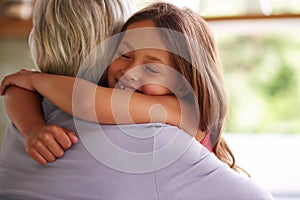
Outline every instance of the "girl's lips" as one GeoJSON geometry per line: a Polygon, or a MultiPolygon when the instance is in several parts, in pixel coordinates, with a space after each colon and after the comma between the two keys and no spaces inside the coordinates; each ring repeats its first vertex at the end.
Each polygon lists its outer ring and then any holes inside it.
{"type": "Polygon", "coordinates": [[[138,89],[132,88],[134,87],[127,86],[120,81],[116,80],[117,84],[116,83],[116,88],[123,90],[135,92],[142,93],[144,93],[138,89]]]}
{"type": "Polygon", "coordinates": [[[129,87],[125,85],[120,81],[118,81],[116,85],[117,88],[123,90],[131,91],[135,91],[136,89],[132,87],[129,87]]]}

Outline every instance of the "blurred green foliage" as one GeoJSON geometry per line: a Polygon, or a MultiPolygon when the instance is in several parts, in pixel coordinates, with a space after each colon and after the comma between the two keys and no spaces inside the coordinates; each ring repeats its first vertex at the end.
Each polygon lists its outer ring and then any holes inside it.
{"type": "Polygon", "coordinates": [[[230,114],[227,129],[228,132],[243,132],[258,133],[262,132],[281,133],[300,133],[300,38],[294,33],[266,35],[223,36],[218,38],[217,42],[223,64],[225,80],[229,94],[230,106],[230,114]]]}

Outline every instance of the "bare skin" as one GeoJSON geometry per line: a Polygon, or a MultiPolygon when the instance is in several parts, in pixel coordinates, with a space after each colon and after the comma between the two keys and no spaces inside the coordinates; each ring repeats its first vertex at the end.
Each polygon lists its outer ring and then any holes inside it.
{"type": "MultiPolygon", "coordinates": [[[[173,91],[177,91],[177,96],[183,96],[187,90],[178,83],[178,78],[174,72],[176,69],[176,65],[173,61],[170,53],[159,49],[143,49],[135,50],[135,45],[141,42],[135,37],[125,34],[116,53],[117,58],[112,62],[108,70],[108,83],[110,88],[106,88],[95,85],[87,81],[71,77],[59,76],[27,71],[22,71],[6,77],[2,82],[0,93],[3,95],[7,86],[14,85],[24,88],[31,91],[36,91],[53,102],[64,111],[79,118],[90,121],[107,124],[149,123],[150,122],[162,122],[177,126],[183,129],[199,140],[203,139],[206,134],[198,130],[198,124],[196,114],[190,111],[194,110],[193,106],[175,97],[173,91]],[[72,92],[75,84],[76,93],[72,92]]],[[[23,131],[25,135],[35,135],[34,142],[28,142],[34,144],[30,155],[41,164],[55,160],[55,158],[63,155],[64,150],[67,150],[73,143],[77,142],[76,136],[66,130],[59,127],[49,127],[41,122],[37,125],[35,130],[36,134],[31,134],[30,131],[23,131]],[[54,132],[60,132],[58,135],[54,132]]],[[[142,21],[134,23],[128,27],[128,30],[146,27],[156,27],[151,20],[142,21]]],[[[166,49],[158,31],[151,34],[151,39],[158,42],[158,46],[166,49]]],[[[20,118],[17,123],[19,127],[24,126],[20,118]]]]}

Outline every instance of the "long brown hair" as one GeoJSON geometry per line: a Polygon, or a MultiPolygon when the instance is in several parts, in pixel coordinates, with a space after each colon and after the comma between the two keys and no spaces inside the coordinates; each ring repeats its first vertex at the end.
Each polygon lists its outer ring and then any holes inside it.
{"type": "Polygon", "coordinates": [[[159,2],[148,6],[134,14],[125,24],[122,29],[124,32],[128,26],[136,22],[144,20],[152,20],[157,27],[173,31],[161,31],[161,35],[169,49],[174,49],[181,54],[173,54],[177,69],[189,83],[193,90],[194,96],[196,97],[195,101],[199,110],[200,120],[198,128],[203,132],[210,135],[211,142],[214,146],[213,151],[220,160],[226,163],[232,168],[236,170],[235,160],[234,156],[222,135],[228,113],[228,104],[226,88],[223,80],[221,63],[213,36],[207,24],[203,18],[189,9],[181,9],[169,3],[159,2]],[[172,35],[174,31],[182,34],[185,37],[180,39],[172,35]],[[183,58],[182,54],[189,57],[187,59],[183,58]]]}

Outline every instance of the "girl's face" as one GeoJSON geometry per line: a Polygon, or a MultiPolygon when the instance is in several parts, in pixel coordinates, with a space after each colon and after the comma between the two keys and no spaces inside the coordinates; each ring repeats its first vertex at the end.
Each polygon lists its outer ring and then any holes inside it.
{"type": "Polygon", "coordinates": [[[126,31],[121,41],[114,57],[113,61],[109,67],[107,77],[109,87],[114,87],[121,89],[135,91],[149,95],[164,95],[173,94],[176,87],[176,83],[178,83],[178,73],[175,69],[175,64],[173,60],[172,54],[168,52],[158,30],[153,30],[137,29],[140,28],[144,28],[155,27],[155,24],[150,20],[144,20],[142,21],[136,22],[130,25],[126,31]],[[127,31],[135,29],[134,33],[127,31]]]}

